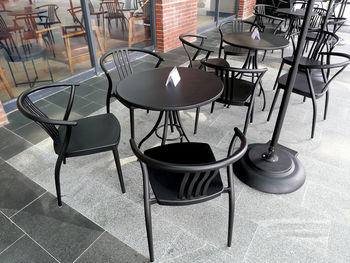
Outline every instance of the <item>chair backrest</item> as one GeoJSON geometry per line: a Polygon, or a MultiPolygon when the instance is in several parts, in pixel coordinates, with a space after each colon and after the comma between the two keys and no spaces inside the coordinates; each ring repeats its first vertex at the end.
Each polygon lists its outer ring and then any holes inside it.
{"type": "Polygon", "coordinates": [[[319,7],[315,8],[314,7],[313,11],[315,14],[311,17],[310,22],[309,28],[312,29],[322,28],[325,21],[326,16],[327,14],[327,10],[323,8],[317,8],[319,7]]]}
{"type": "Polygon", "coordinates": [[[315,65],[317,66],[310,68],[313,69],[321,69],[322,73],[323,79],[326,84],[322,92],[326,92],[329,88],[330,83],[350,64],[350,55],[344,53],[334,52],[328,52],[326,53],[321,53],[321,65],[315,65]],[[332,60],[334,59],[335,61],[332,60]]]}
{"type": "Polygon", "coordinates": [[[192,62],[196,60],[198,56],[201,52],[206,53],[205,58],[208,58],[213,51],[215,50],[204,47],[204,42],[207,37],[201,35],[189,34],[182,34],[179,36],[179,40],[181,41],[187,56],[188,56],[189,62],[190,62],[189,67],[190,67],[194,66],[192,62]],[[199,44],[191,42],[192,41],[190,40],[199,41],[199,44]]]}
{"type": "Polygon", "coordinates": [[[262,4],[258,4],[254,6],[254,14],[272,15],[274,15],[276,8],[276,7],[272,5],[262,4]]]}
{"type": "Polygon", "coordinates": [[[248,106],[255,98],[256,89],[267,69],[268,68],[254,69],[249,69],[229,67],[223,67],[221,66],[202,59],[201,62],[204,66],[215,70],[215,74],[221,79],[224,85],[224,90],[221,94],[218,100],[222,103],[248,106]],[[242,89],[250,89],[250,97],[243,96],[243,94],[248,94],[242,89]],[[251,90],[251,85],[246,85],[243,83],[247,83],[250,82],[253,84],[253,88],[251,90]]]}
{"type": "MultiPolygon", "coordinates": [[[[129,76],[133,73],[133,69],[130,62],[129,52],[139,52],[150,55],[157,59],[155,66],[157,69],[164,59],[157,54],[151,51],[143,49],[131,48],[118,48],[109,51],[101,56],[100,61],[100,65],[102,69],[106,75],[108,81],[108,85],[107,100],[108,102],[108,97],[110,97],[112,92],[113,87],[113,83],[112,78],[110,72],[111,70],[116,69],[116,73],[114,76],[118,77],[118,82],[129,76]]],[[[109,103],[107,103],[107,109],[109,109],[109,103]]]]}
{"type": "MultiPolygon", "coordinates": [[[[307,48],[308,53],[306,57],[310,58],[308,59],[319,60],[320,58],[320,53],[323,52],[332,52],[333,48],[338,43],[339,39],[339,38],[335,33],[322,30],[318,30],[316,37],[313,41],[311,46],[309,43],[309,47],[305,46],[305,50],[307,48]]],[[[299,36],[299,31],[298,33],[292,34],[292,39],[293,49],[295,52],[296,48],[296,36],[299,36]]]]}
{"type": "Polygon", "coordinates": [[[75,87],[80,84],[68,83],[54,83],[26,90],[17,98],[17,107],[22,114],[28,118],[34,121],[47,132],[48,135],[52,138],[55,143],[58,138],[58,129],[56,126],[64,125],[67,126],[75,126],[77,123],[74,121],[68,121],[74,98],[75,91],[75,87]],[[33,101],[31,100],[30,95],[36,92],[45,89],[56,88],[59,87],[70,87],[71,91],[67,107],[64,115],[63,120],[55,120],[51,119],[35,105],[33,101]]]}
{"type": "Polygon", "coordinates": [[[204,201],[208,193],[207,191],[212,181],[218,174],[221,168],[227,168],[228,183],[232,190],[233,185],[232,178],[233,173],[232,169],[232,165],[243,156],[247,149],[247,142],[245,137],[241,131],[237,128],[234,128],[235,132],[230,144],[226,158],[210,163],[192,165],[190,164],[183,164],[169,163],[157,160],[150,157],[141,152],[133,139],[130,139],[131,148],[141,164],[145,184],[148,184],[148,167],[162,171],[181,174],[184,174],[181,184],[177,191],[178,200],[184,203],[187,201],[191,203],[200,202],[199,200],[204,201]],[[241,141],[238,149],[235,149],[235,143],[237,138],[241,141]]]}
{"type": "Polygon", "coordinates": [[[115,16],[122,15],[122,13],[121,9],[123,9],[124,5],[124,3],[123,2],[115,1],[105,1],[101,3],[103,10],[107,11],[108,15],[112,17],[115,16]]]}
{"type": "Polygon", "coordinates": [[[219,59],[221,56],[221,52],[224,47],[224,45],[223,38],[225,33],[242,32],[252,32],[255,28],[261,31],[261,28],[255,23],[248,21],[247,21],[240,19],[233,19],[233,20],[221,23],[219,26],[220,40],[219,55],[219,59]]]}
{"type": "Polygon", "coordinates": [[[1,15],[0,16],[0,32],[8,32],[8,29],[7,24],[1,15]]]}
{"type": "Polygon", "coordinates": [[[71,14],[73,22],[76,24],[78,24],[82,29],[83,30],[85,29],[83,16],[82,11],[82,10],[81,6],[76,6],[78,7],[75,7],[67,9],[67,11],[71,14]]]}

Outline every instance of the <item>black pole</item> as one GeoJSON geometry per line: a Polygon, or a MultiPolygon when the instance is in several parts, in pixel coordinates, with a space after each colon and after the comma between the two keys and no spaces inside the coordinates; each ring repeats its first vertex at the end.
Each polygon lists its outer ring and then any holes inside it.
{"type": "Polygon", "coordinates": [[[302,26],[300,35],[298,41],[296,52],[295,51],[293,62],[291,66],[291,70],[289,72],[287,80],[288,86],[283,95],[281,103],[281,107],[279,111],[274,131],[272,137],[269,149],[269,153],[266,155],[266,158],[274,158],[274,151],[279,139],[284,120],[288,106],[293,87],[295,82],[298,70],[298,67],[304,48],[305,41],[309,26],[311,18],[311,12],[312,12],[315,0],[310,0],[312,1],[308,1],[303,23],[302,26]]]}
{"type": "Polygon", "coordinates": [[[251,187],[258,190],[269,193],[281,194],[293,192],[300,188],[304,183],[306,177],[304,167],[297,157],[298,153],[291,149],[281,145],[278,142],[288,106],[289,101],[295,82],[297,76],[299,63],[303,51],[315,0],[311,0],[307,2],[305,15],[297,45],[296,51],[293,56],[293,61],[287,79],[288,85],[284,92],[274,131],[270,142],[249,144],[248,149],[244,156],[237,162],[233,166],[234,172],[239,179],[246,184],[251,187]]]}

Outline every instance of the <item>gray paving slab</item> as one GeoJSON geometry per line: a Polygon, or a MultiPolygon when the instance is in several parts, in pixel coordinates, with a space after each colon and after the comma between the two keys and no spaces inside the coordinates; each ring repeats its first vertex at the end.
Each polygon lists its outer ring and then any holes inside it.
{"type": "Polygon", "coordinates": [[[0,254],[0,262],[5,263],[48,263],[55,262],[53,263],[59,262],[53,257],[44,250],[36,243],[26,235],[25,235],[6,250],[0,254]]]}

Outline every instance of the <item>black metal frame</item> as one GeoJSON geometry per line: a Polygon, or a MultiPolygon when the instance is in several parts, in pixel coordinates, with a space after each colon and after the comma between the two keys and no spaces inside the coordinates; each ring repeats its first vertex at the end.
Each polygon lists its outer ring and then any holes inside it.
{"type": "MultiPolygon", "coordinates": [[[[151,205],[157,203],[164,205],[180,206],[196,204],[210,200],[219,196],[223,193],[229,193],[229,210],[228,231],[227,246],[230,247],[232,242],[233,224],[235,203],[234,196],[233,175],[232,164],[241,158],[247,150],[247,142],[245,137],[239,129],[235,128],[235,132],[230,144],[227,157],[221,160],[203,164],[182,164],[170,163],[157,160],[150,157],[141,152],[133,139],[130,139],[130,144],[134,153],[139,160],[141,165],[143,177],[143,187],[144,205],[145,219],[150,259],[152,263],[154,260],[154,253],[152,229],[151,209],[151,205]],[[178,199],[169,201],[163,200],[161,201],[156,198],[151,198],[150,191],[149,167],[167,172],[184,174],[178,194],[178,199]],[[228,186],[210,195],[207,194],[205,190],[210,185],[212,178],[218,175],[219,170],[226,167],[227,171],[227,176],[228,186]],[[240,147],[235,150],[235,144],[238,137],[240,141],[240,147]]],[[[182,143],[189,145],[192,143],[182,143]]]]}
{"type": "MultiPolygon", "coordinates": [[[[45,85],[24,91],[17,99],[17,107],[22,114],[28,118],[34,121],[47,132],[48,135],[53,139],[55,151],[58,156],[55,167],[55,181],[58,205],[58,206],[62,206],[60,182],[60,170],[62,163],[66,164],[66,158],[87,155],[111,150],[113,153],[115,161],[122,192],[125,193],[125,188],[119,158],[118,150],[119,138],[115,138],[115,142],[105,145],[89,147],[84,147],[83,149],[68,151],[68,147],[71,141],[72,129],[78,126],[79,120],[72,121],[68,120],[74,100],[75,88],[80,84],[72,83],[55,83],[53,84],[45,85]],[[30,96],[31,94],[44,89],[57,88],[55,87],[70,87],[70,95],[63,119],[64,120],[59,120],[51,119],[44,113],[31,101],[30,96]],[[64,132],[63,142],[59,135],[64,132]],[[60,127],[65,127],[65,130],[60,130],[60,127]]],[[[120,126],[118,121],[115,117],[111,115],[115,125],[119,128],[119,137],[120,135],[120,126]]],[[[91,119],[94,117],[87,117],[91,119]]]]}

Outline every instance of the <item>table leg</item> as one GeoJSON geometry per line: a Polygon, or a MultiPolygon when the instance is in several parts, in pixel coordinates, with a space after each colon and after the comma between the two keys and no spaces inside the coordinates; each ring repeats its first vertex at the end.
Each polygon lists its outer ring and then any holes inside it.
{"type": "Polygon", "coordinates": [[[161,111],[157,120],[155,124],[151,130],[140,142],[138,146],[140,148],[143,143],[154,133],[155,133],[158,128],[159,125],[162,119],[164,113],[165,112],[161,111]]]}
{"type": "MultiPolygon", "coordinates": [[[[187,142],[190,142],[183,128],[180,117],[178,111],[174,111],[173,113],[174,115],[174,119],[176,119],[176,122],[179,124],[177,125],[176,126],[181,136],[186,138],[187,142]]],[[[182,138],[181,139],[182,141],[182,138]]]]}
{"type": "Polygon", "coordinates": [[[132,107],[129,108],[130,116],[130,121],[131,137],[133,139],[135,139],[134,128],[134,108],[132,107]]]}
{"type": "Polygon", "coordinates": [[[161,145],[164,145],[166,141],[168,126],[168,120],[170,113],[171,112],[166,111],[165,114],[164,128],[163,131],[162,141],[161,145]]]}

